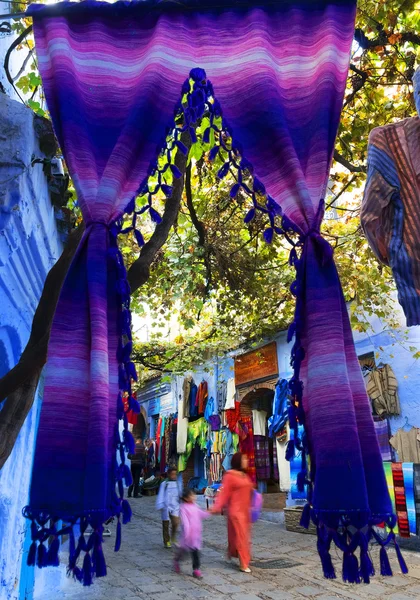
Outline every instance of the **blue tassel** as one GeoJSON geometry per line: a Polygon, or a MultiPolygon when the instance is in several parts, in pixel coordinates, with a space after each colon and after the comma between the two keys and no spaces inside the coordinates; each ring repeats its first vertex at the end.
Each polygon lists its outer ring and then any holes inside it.
{"type": "Polygon", "coordinates": [[[401,571],[404,575],[408,573],[408,569],[405,561],[403,556],[402,555],[400,548],[397,542],[395,541],[394,540],[395,546],[395,548],[400,567],[401,571]]]}
{"type": "Polygon", "coordinates": [[[29,551],[27,559],[27,565],[30,566],[35,566],[36,560],[37,544],[34,540],[31,545],[29,551]]]}
{"type": "Polygon", "coordinates": [[[343,559],[343,581],[350,583],[360,583],[359,567],[357,557],[353,553],[349,552],[344,552],[343,559]]]}
{"type": "Polygon", "coordinates": [[[33,520],[31,523],[31,540],[34,541],[38,540],[38,528],[35,522],[33,520]]]}
{"type": "Polygon", "coordinates": [[[72,571],[74,577],[77,581],[82,582],[83,578],[83,571],[78,567],[74,567],[74,568],[72,571]]]}
{"type": "Polygon", "coordinates": [[[127,452],[130,454],[135,454],[135,443],[134,439],[132,435],[128,430],[124,430],[124,440],[127,452]]]}
{"type": "Polygon", "coordinates": [[[116,534],[115,547],[114,549],[116,553],[117,552],[120,550],[121,544],[121,522],[118,520],[116,531],[116,534]]]}
{"type": "Polygon", "coordinates": [[[99,544],[94,548],[93,555],[93,567],[96,577],[103,577],[107,575],[107,571],[105,559],[101,545],[99,544]]]}
{"type": "Polygon", "coordinates": [[[297,475],[297,487],[299,492],[303,492],[305,488],[306,480],[306,472],[304,471],[300,471],[297,475]]]}
{"type": "Polygon", "coordinates": [[[370,583],[370,577],[375,575],[375,572],[372,561],[367,550],[365,549],[361,549],[360,560],[360,574],[366,584],[370,583]]]}
{"type": "Polygon", "coordinates": [[[126,486],[128,487],[133,483],[132,476],[131,472],[128,466],[129,465],[124,464],[122,468],[123,476],[126,486]]]}
{"type": "Polygon", "coordinates": [[[300,526],[306,529],[308,529],[310,524],[310,517],[311,507],[309,503],[306,503],[303,509],[300,521],[300,526]]]}
{"type": "Polygon", "coordinates": [[[266,243],[271,244],[272,240],[273,240],[274,230],[271,226],[264,231],[263,236],[266,243]]]}
{"type": "Polygon", "coordinates": [[[75,553],[75,538],[73,528],[72,526],[70,533],[69,534],[69,557],[71,563],[75,553]]]}
{"type": "Polygon", "coordinates": [[[286,460],[289,461],[293,460],[293,459],[295,455],[295,445],[294,440],[291,439],[287,444],[287,446],[285,456],[286,460]]]}
{"type": "Polygon", "coordinates": [[[129,402],[129,406],[132,411],[137,414],[141,413],[140,412],[140,405],[138,401],[132,396],[130,396],[129,402]]]}
{"type": "Polygon", "coordinates": [[[384,576],[391,576],[393,575],[390,564],[388,555],[386,550],[384,546],[382,546],[380,550],[380,557],[381,575],[384,576]]]}
{"type": "Polygon", "coordinates": [[[324,577],[328,579],[336,579],[335,569],[334,568],[329,550],[330,545],[330,541],[321,539],[320,533],[318,528],[318,537],[317,546],[318,552],[320,557],[323,570],[324,577]]]}
{"type": "Polygon", "coordinates": [[[131,519],[132,515],[132,511],[129,502],[126,500],[122,500],[122,504],[123,524],[127,524],[131,519]]]}
{"type": "Polygon", "coordinates": [[[37,560],[36,565],[37,563],[38,568],[42,568],[46,566],[47,566],[47,551],[43,543],[42,543],[38,546],[37,555],[37,560]]]}
{"type": "Polygon", "coordinates": [[[55,537],[50,546],[48,550],[47,561],[48,566],[59,566],[59,555],[60,541],[58,537],[55,537]]]}
{"type": "Polygon", "coordinates": [[[92,565],[91,558],[89,553],[86,553],[84,558],[83,565],[83,586],[90,586],[92,583],[92,565]]]}

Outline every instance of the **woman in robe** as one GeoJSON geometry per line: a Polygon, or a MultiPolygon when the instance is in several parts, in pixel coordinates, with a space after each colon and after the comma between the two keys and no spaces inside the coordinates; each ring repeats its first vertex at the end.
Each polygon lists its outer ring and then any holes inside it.
{"type": "Polygon", "coordinates": [[[227,513],[228,533],[228,558],[239,558],[240,570],[246,573],[251,573],[249,566],[251,556],[250,549],[251,527],[251,502],[254,485],[246,472],[248,465],[248,461],[247,456],[240,453],[233,454],[231,469],[225,473],[222,482],[222,486],[218,494],[214,505],[211,510],[212,513],[222,513],[225,509],[227,513]]]}

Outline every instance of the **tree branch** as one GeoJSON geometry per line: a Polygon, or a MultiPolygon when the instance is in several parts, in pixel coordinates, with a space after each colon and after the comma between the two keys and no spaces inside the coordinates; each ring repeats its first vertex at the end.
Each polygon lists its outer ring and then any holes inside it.
{"type": "Polygon", "coordinates": [[[336,150],[334,152],[334,160],[339,163],[351,172],[354,173],[366,173],[366,168],[364,165],[360,166],[356,166],[351,163],[346,159],[336,150]]]}
{"type": "Polygon", "coordinates": [[[206,242],[207,237],[205,227],[198,217],[194,207],[191,182],[191,163],[187,166],[186,173],[186,178],[185,185],[187,205],[192,222],[198,234],[198,243],[203,248],[204,252],[203,260],[206,271],[206,286],[203,295],[203,299],[206,298],[212,283],[212,272],[210,260],[210,250],[206,242]]]}
{"type": "MultiPolygon", "coordinates": [[[[127,276],[131,291],[133,293],[146,282],[150,274],[150,268],[155,258],[157,253],[164,245],[168,237],[169,233],[177,218],[181,203],[184,184],[184,175],[178,179],[175,179],[173,183],[173,191],[171,197],[167,199],[161,223],[157,224],[153,234],[147,243],[143,246],[138,259],[129,268],[127,276]]],[[[175,160],[175,164],[183,175],[186,169],[187,158],[178,150],[175,160]]],[[[189,149],[191,145],[191,140],[188,133],[184,133],[181,138],[184,145],[189,149]]]]}

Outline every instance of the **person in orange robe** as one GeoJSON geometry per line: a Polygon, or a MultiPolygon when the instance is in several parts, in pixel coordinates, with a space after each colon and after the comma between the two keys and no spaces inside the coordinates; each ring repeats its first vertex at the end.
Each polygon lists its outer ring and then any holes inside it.
{"type": "Polygon", "coordinates": [[[237,452],[232,458],[232,463],[231,470],[227,471],[224,476],[222,482],[222,486],[216,498],[216,500],[211,510],[213,514],[220,513],[227,508],[228,538],[228,558],[239,558],[240,566],[240,570],[247,573],[251,572],[249,565],[251,557],[250,547],[251,537],[251,502],[254,486],[252,481],[246,473],[248,462],[247,456],[237,452]]]}

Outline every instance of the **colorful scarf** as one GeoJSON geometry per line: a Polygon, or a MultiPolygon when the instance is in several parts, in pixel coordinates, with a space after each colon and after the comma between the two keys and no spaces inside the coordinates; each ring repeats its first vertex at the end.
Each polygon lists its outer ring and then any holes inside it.
{"type": "Polygon", "coordinates": [[[30,502],[25,514],[32,520],[31,562],[41,566],[58,563],[59,538],[56,523],[66,521],[71,536],[72,524],[81,518],[82,534],[91,524],[94,536],[86,540],[83,535],[70,552],[70,571],[86,585],[106,572],[101,546],[102,524],[113,514],[126,522],[131,515],[122,484],[131,481],[124,454],[133,447],[120,394],[130,392],[135,370],[131,360],[130,297],[124,265],[116,241],[121,230],[133,229],[141,245],[143,236],[136,230],[137,218],[148,214],[156,223],[162,219],[153,207],[154,193],[172,194],[171,177],[181,176],[174,162],[176,152],[187,152],[180,135],[185,131],[195,140],[195,123],[204,116],[208,119],[204,139],[215,142],[208,158],[216,162],[219,179],[236,172],[237,180],[230,193],[233,200],[239,191],[249,199],[247,223],[258,213],[268,221],[264,237],[269,243],[275,233],[285,236],[294,245],[290,259],[298,274],[292,289],[298,300],[290,337],[296,336],[292,354],[293,365],[291,427],[297,432],[289,455],[297,448],[303,457],[298,487],[307,485],[310,504],[304,513],[318,524],[320,556],[326,576],[334,576],[329,549],[332,538],[344,553],[343,576],[350,581],[359,580],[355,548],[361,547],[363,578],[369,580],[365,528],[384,521],[393,526],[392,512],[370,410],[354,348],[347,311],[329,244],[320,235],[326,188],[346,82],[354,25],[356,0],[144,0],[140,2],[87,2],[29,6],[28,14],[33,17],[37,56],[47,102],[59,142],[76,188],[86,230],[62,290],[51,333],[45,391],[36,450],[30,502]],[[66,429],[56,428],[57,412],[65,417],[66,429]],[[146,198],[146,204],[137,208],[134,198],[140,194],[146,198]],[[157,160],[160,152],[170,159],[170,167],[157,160]],[[305,436],[298,437],[297,423],[305,423],[305,436]],[[128,228],[120,221],[124,213],[131,215],[128,228]],[[305,458],[310,450],[312,471],[307,470],[305,458]],[[44,544],[51,536],[54,540],[48,553],[44,544]],[[123,420],[124,434],[119,433],[118,418],[123,420]],[[358,534],[352,536],[349,527],[355,526],[358,534]],[[83,571],[77,565],[83,557],[83,571]]]}

